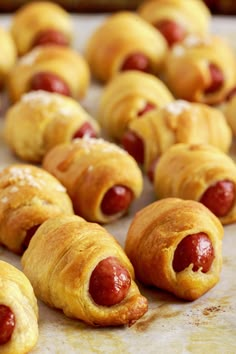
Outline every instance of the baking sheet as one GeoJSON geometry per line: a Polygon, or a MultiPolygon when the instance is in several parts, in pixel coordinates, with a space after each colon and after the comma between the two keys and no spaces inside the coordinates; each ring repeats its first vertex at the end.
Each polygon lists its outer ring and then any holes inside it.
{"type": "MultiPolygon", "coordinates": [[[[236,252],[235,248],[236,238],[236,224],[225,227],[225,234],[223,242],[223,266],[220,282],[211,290],[199,299],[191,303],[180,301],[173,296],[163,291],[145,288],[140,285],[140,291],[149,299],[149,311],[131,327],[111,328],[91,328],[79,321],[66,318],[62,312],[51,309],[39,301],[39,340],[32,354],[38,354],[51,353],[55,354],[92,353],[109,353],[114,354],[118,353],[131,354],[155,353],[162,354],[185,354],[189,353],[198,354],[206,353],[225,354],[236,354],[236,280],[235,276],[236,264],[236,252]]],[[[119,240],[122,246],[125,240],[127,230],[135,212],[146,205],[155,200],[153,188],[149,181],[145,179],[144,190],[140,199],[133,204],[129,215],[105,227],[119,240]]],[[[104,19],[106,15],[72,15],[76,35],[74,47],[83,52],[87,39],[95,29],[104,19]]],[[[212,32],[226,36],[236,51],[236,17],[214,17],[212,23],[212,32]]],[[[82,104],[94,117],[96,114],[97,104],[103,88],[94,82],[82,104]]],[[[3,105],[0,120],[0,169],[12,163],[17,161],[3,141],[2,130],[5,108],[3,105]]],[[[0,259],[11,263],[21,270],[20,258],[0,246],[0,259]]],[[[6,15],[0,15],[0,26],[8,26],[11,18],[6,15]]],[[[235,143],[232,148],[232,153],[236,152],[235,143]]],[[[4,96],[2,102],[6,102],[4,96]]]]}

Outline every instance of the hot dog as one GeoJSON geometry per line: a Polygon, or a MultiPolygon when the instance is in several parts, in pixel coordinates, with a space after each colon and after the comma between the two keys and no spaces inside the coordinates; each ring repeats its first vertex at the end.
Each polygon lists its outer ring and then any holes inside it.
{"type": "Polygon", "coordinates": [[[124,186],[118,185],[116,185],[108,190],[105,195],[102,201],[101,206],[102,212],[107,215],[112,215],[121,212],[123,212],[128,209],[133,199],[134,198],[133,193],[130,189],[124,186]]]}
{"type": "Polygon", "coordinates": [[[143,140],[135,133],[130,130],[127,130],[124,134],[122,138],[121,143],[124,149],[135,159],[137,163],[143,164],[144,160],[144,147],[143,140]]]}
{"type": "Polygon", "coordinates": [[[45,91],[58,93],[67,96],[71,96],[71,93],[69,88],[67,84],[58,76],[50,72],[39,72],[33,76],[31,80],[31,90],[43,90],[45,91]]]}
{"type": "Polygon", "coordinates": [[[82,138],[84,136],[96,138],[97,137],[97,133],[90,123],[88,122],[86,122],[74,133],[73,138],[73,139],[78,138],[82,138]]]}
{"type": "Polygon", "coordinates": [[[126,57],[122,65],[120,70],[122,71],[131,70],[136,70],[146,72],[150,72],[150,64],[149,60],[144,54],[140,53],[132,53],[134,54],[130,54],[127,58],[126,57]]]}
{"type": "Polygon", "coordinates": [[[208,67],[209,67],[209,70],[211,78],[211,83],[205,91],[206,94],[213,93],[221,88],[224,82],[224,77],[222,71],[219,67],[212,63],[210,63],[208,67]]]}
{"type": "Polygon", "coordinates": [[[153,25],[163,34],[169,45],[169,46],[173,46],[172,45],[183,40],[187,33],[184,27],[178,23],[175,22],[170,20],[163,20],[153,25]]]}
{"type": "MultiPolygon", "coordinates": [[[[9,307],[4,305],[0,304],[0,346],[7,343],[10,340],[14,330],[15,326],[15,316],[14,314],[9,307]]],[[[1,352],[1,348],[0,350],[1,352]]]]}
{"type": "Polygon", "coordinates": [[[41,31],[37,36],[33,44],[33,47],[40,45],[45,45],[54,44],[64,46],[68,46],[69,44],[69,38],[67,37],[61,32],[57,30],[53,29],[46,29],[48,30],[41,31]]]}

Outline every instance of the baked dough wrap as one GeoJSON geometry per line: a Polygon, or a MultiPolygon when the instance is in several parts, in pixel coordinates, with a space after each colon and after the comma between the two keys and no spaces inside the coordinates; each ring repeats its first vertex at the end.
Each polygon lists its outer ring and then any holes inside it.
{"type": "Polygon", "coordinates": [[[95,326],[113,326],[133,323],[147,311],[147,301],[140,293],[134,281],[134,273],[132,265],[121,247],[112,235],[107,232],[103,227],[95,223],[89,223],[78,216],[64,216],[49,220],[40,226],[31,242],[29,247],[22,257],[22,263],[24,272],[28,277],[32,283],[36,294],[39,298],[50,306],[62,309],[65,315],[82,320],[88,324],[95,326]],[[111,307],[97,305],[93,300],[89,292],[89,283],[92,272],[100,261],[112,256],[117,258],[121,265],[127,269],[132,279],[130,287],[126,297],[119,303],[111,307]]]}
{"type": "Polygon", "coordinates": [[[209,32],[209,25],[211,17],[210,12],[208,8],[203,1],[195,0],[150,0],[142,3],[137,10],[139,15],[144,19],[150,23],[154,25],[164,20],[170,20],[184,27],[186,35],[191,34],[195,34],[204,35],[209,32]]]}
{"type": "Polygon", "coordinates": [[[222,263],[222,246],[223,228],[218,218],[203,205],[195,201],[183,200],[176,198],[167,198],[162,200],[155,202],[140,210],[135,216],[129,228],[126,239],[125,250],[134,267],[136,276],[140,281],[147,285],[153,285],[157,287],[168,291],[185,300],[194,300],[200,297],[215,285],[219,280],[222,263]],[[175,251],[178,245],[185,237],[200,232],[206,233],[211,241],[214,251],[215,256],[211,267],[207,273],[192,270],[192,264],[180,272],[175,272],[172,265],[175,251]]]}
{"type": "Polygon", "coordinates": [[[31,79],[37,74],[43,72],[48,72],[55,75],[63,81],[69,88],[71,96],[76,99],[80,99],[83,98],[87,91],[90,80],[90,73],[88,65],[83,56],[73,49],[71,48],[54,45],[49,45],[47,46],[38,46],[31,51],[20,58],[9,74],[7,82],[7,87],[10,98],[12,102],[18,101],[23,94],[31,90],[31,79]]]}
{"type": "Polygon", "coordinates": [[[0,304],[10,308],[15,316],[15,326],[10,340],[6,343],[0,346],[1,354],[11,354],[22,353],[20,354],[28,353],[36,345],[38,338],[38,310],[37,301],[32,287],[29,281],[23,272],[6,262],[0,260],[0,304]]]}
{"type": "Polygon", "coordinates": [[[73,30],[72,21],[69,14],[59,5],[48,1],[40,1],[38,2],[34,2],[28,3],[21,7],[13,14],[12,19],[10,26],[10,30],[14,39],[19,55],[21,56],[25,54],[31,50],[34,44],[35,40],[39,34],[46,30],[55,30],[63,34],[68,41],[68,44],[70,44],[72,40],[72,36],[73,30]]]}
{"type": "Polygon", "coordinates": [[[15,44],[11,35],[9,31],[4,28],[0,27],[0,89],[1,89],[5,86],[8,73],[10,72],[16,61],[17,55],[15,44]]]}
{"type": "Polygon", "coordinates": [[[200,102],[212,105],[218,104],[222,102],[228,93],[236,85],[236,75],[235,54],[224,37],[210,35],[206,37],[189,36],[180,44],[176,44],[168,53],[166,57],[165,66],[163,72],[164,79],[167,85],[174,95],[175,97],[185,99],[191,101],[200,102]],[[212,83],[212,77],[209,68],[209,64],[212,64],[221,71],[223,78],[222,85],[216,90],[212,92],[205,92],[212,83]]]}
{"type": "Polygon", "coordinates": [[[234,94],[228,101],[224,102],[221,108],[231,129],[232,131],[233,136],[236,136],[236,94],[234,94]]]}
{"type": "Polygon", "coordinates": [[[163,36],[158,32],[148,23],[136,14],[128,11],[121,11],[110,16],[94,31],[88,40],[85,50],[85,56],[89,64],[92,73],[95,78],[103,82],[109,81],[113,76],[119,72],[124,61],[128,56],[134,53],[142,53],[150,60],[150,72],[155,75],[160,72],[167,50],[167,43],[163,36]]]}
{"type": "Polygon", "coordinates": [[[21,254],[24,250],[24,242],[27,235],[27,230],[39,225],[49,218],[62,214],[73,214],[73,210],[71,201],[64,188],[60,182],[46,171],[38,167],[26,164],[13,164],[3,169],[0,173],[0,243],[4,245],[10,250],[16,253],[21,254]]]}
{"type": "Polygon", "coordinates": [[[147,172],[151,164],[171,146],[178,143],[196,144],[205,143],[215,146],[224,152],[228,152],[232,142],[232,135],[231,130],[222,112],[217,109],[201,103],[192,103],[182,100],[176,100],[158,109],[149,112],[141,119],[134,120],[130,122],[128,129],[142,139],[144,148],[144,169],[147,172]]]}
{"type": "Polygon", "coordinates": [[[138,113],[145,108],[146,104],[151,104],[156,107],[160,107],[175,99],[174,98],[169,90],[162,81],[152,75],[143,72],[135,71],[127,71],[118,74],[106,85],[100,99],[98,113],[98,120],[103,128],[109,136],[115,139],[120,139],[130,122],[138,118],[138,113]]]}
{"type": "Polygon", "coordinates": [[[134,200],[139,197],[143,188],[143,180],[141,172],[135,160],[125,151],[114,144],[101,139],[85,138],[79,139],[75,139],[70,143],[57,145],[46,154],[43,160],[43,168],[56,177],[66,188],[68,193],[72,200],[75,212],[89,221],[94,221],[103,223],[107,223],[117,219],[123,215],[128,210],[110,215],[104,214],[101,207],[103,199],[107,192],[115,185],[125,186],[132,191],[134,200]]]}
{"type": "MultiPolygon", "coordinates": [[[[199,145],[177,144],[169,148],[160,158],[157,164],[154,174],[154,187],[157,199],[160,199],[168,197],[174,197],[199,201],[206,190],[219,181],[229,180],[236,186],[236,167],[234,162],[229,156],[212,146],[204,144],[199,145]]],[[[232,208],[225,216],[219,217],[222,224],[228,224],[234,222],[236,219],[236,201],[234,201],[232,208]]]]}
{"type": "Polygon", "coordinates": [[[9,147],[14,151],[17,156],[26,161],[33,162],[41,162],[47,151],[57,144],[71,141],[74,135],[85,123],[90,125],[93,131],[98,135],[100,134],[100,129],[97,123],[83,108],[78,102],[71,98],[58,94],[39,90],[30,92],[20,97],[22,98],[9,108],[6,113],[4,128],[4,133],[5,139],[9,147]]]}

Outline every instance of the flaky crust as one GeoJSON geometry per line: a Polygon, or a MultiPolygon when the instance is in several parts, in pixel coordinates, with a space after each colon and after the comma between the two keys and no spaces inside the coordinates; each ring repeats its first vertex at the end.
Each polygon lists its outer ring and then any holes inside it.
{"type": "Polygon", "coordinates": [[[22,272],[10,264],[0,260],[0,304],[9,307],[15,315],[15,327],[10,341],[3,345],[0,345],[1,354],[14,354],[18,353],[25,354],[29,352],[36,345],[38,338],[38,310],[37,301],[32,287],[29,281],[23,272],[22,272]]]}
{"type": "Polygon", "coordinates": [[[73,29],[72,22],[68,13],[61,7],[57,4],[47,1],[41,1],[35,2],[27,3],[14,13],[11,24],[10,30],[14,39],[19,55],[21,56],[25,54],[31,50],[34,42],[38,34],[43,31],[50,29],[56,30],[63,34],[67,38],[69,43],[71,42],[73,29]]]}
{"type": "Polygon", "coordinates": [[[222,246],[223,228],[219,220],[204,206],[200,203],[193,201],[174,198],[168,198],[152,203],[137,213],[132,222],[128,231],[126,241],[125,250],[134,267],[137,278],[147,285],[152,285],[170,292],[181,298],[188,300],[194,300],[198,298],[214,286],[219,280],[222,263],[222,246]],[[199,270],[196,272],[192,272],[192,264],[180,272],[175,272],[172,265],[175,250],[182,239],[189,235],[193,234],[203,232],[207,234],[210,239],[214,249],[215,258],[209,271],[205,274],[199,270]]]}
{"type": "Polygon", "coordinates": [[[135,160],[126,152],[117,146],[102,139],[83,138],[74,140],[70,143],[57,145],[48,152],[43,160],[43,167],[60,181],[66,188],[73,202],[75,212],[89,221],[94,221],[104,223],[110,222],[122,216],[122,213],[111,215],[102,214],[101,203],[106,192],[112,187],[116,185],[121,185],[129,188],[137,199],[140,195],[143,187],[143,181],[141,172],[135,160]]]}
{"type": "Polygon", "coordinates": [[[119,70],[125,58],[131,54],[139,51],[148,57],[151,63],[151,70],[153,74],[157,74],[160,70],[167,51],[167,43],[163,36],[160,34],[149,24],[136,14],[127,11],[123,11],[112,15],[105,20],[103,24],[96,29],[89,39],[86,48],[85,54],[91,69],[93,75],[99,80],[106,82],[112,78],[119,70]]]}
{"type": "Polygon", "coordinates": [[[28,53],[21,57],[11,71],[8,77],[7,84],[8,91],[10,98],[13,102],[19,100],[22,95],[30,90],[31,80],[34,75],[40,72],[49,72],[56,75],[64,81],[70,89],[71,95],[73,98],[80,99],[86,94],[90,80],[90,73],[88,65],[83,56],[73,49],[71,48],[54,45],[48,45],[46,46],[38,46],[28,53]]]}
{"type": "MultiPolygon", "coordinates": [[[[154,186],[156,195],[158,199],[169,197],[176,197],[184,199],[189,199],[199,201],[206,190],[212,185],[219,181],[226,180],[232,181],[236,186],[236,167],[234,162],[229,156],[212,146],[203,144],[201,145],[177,144],[168,149],[159,160],[155,171],[154,180],[154,186]]],[[[228,224],[234,222],[236,219],[236,203],[234,203],[233,207],[227,215],[218,219],[224,224],[228,224]]]]}
{"type": "Polygon", "coordinates": [[[87,121],[99,135],[100,130],[97,123],[82,107],[78,102],[71,98],[59,94],[42,91],[33,91],[23,95],[20,100],[10,107],[6,113],[4,132],[5,139],[8,145],[14,152],[18,156],[25,161],[34,162],[40,162],[48,150],[57,144],[71,141],[75,132],[87,121]]]}
{"type": "Polygon", "coordinates": [[[191,36],[188,36],[181,44],[177,44],[167,53],[164,71],[165,81],[167,85],[176,97],[191,101],[200,102],[208,104],[217,104],[222,102],[227,94],[236,84],[236,69],[234,52],[223,37],[215,36],[208,36],[203,38],[191,36]],[[205,94],[205,91],[211,82],[210,72],[208,68],[209,63],[216,65],[223,72],[224,81],[222,87],[214,92],[205,94]]]}
{"type": "Polygon", "coordinates": [[[73,210],[71,201],[64,188],[58,180],[46,171],[38,167],[24,164],[13,164],[3,169],[0,173],[0,242],[10,250],[19,254],[23,252],[23,242],[25,238],[27,230],[42,223],[49,218],[62,214],[73,214],[73,210]]]}
{"type": "Polygon", "coordinates": [[[11,35],[9,31],[5,29],[0,27],[0,49],[1,47],[0,54],[0,89],[5,85],[7,77],[8,74],[14,65],[15,64],[17,55],[16,50],[15,44],[11,35]]]}
{"type": "Polygon", "coordinates": [[[113,326],[132,323],[144,314],[147,310],[147,300],[140,293],[134,281],[134,272],[131,264],[120,245],[117,242],[104,228],[94,223],[89,223],[77,216],[64,216],[49,220],[42,225],[37,231],[22,259],[23,270],[30,280],[38,297],[50,306],[62,309],[67,316],[76,318],[82,320],[88,324],[95,326],[113,326]],[[100,261],[111,256],[116,257],[119,261],[128,271],[132,279],[130,288],[126,297],[118,304],[109,307],[96,305],[89,293],[89,283],[92,272],[100,261]]]}
{"type": "Polygon", "coordinates": [[[110,81],[104,89],[100,100],[98,114],[98,119],[102,127],[107,133],[111,137],[119,140],[123,134],[130,122],[138,118],[138,112],[144,108],[147,103],[151,103],[157,107],[161,107],[174,99],[171,93],[162,81],[152,75],[143,72],[135,71],[126,71],[118,74],[110,81]]]}
{"type": "Polygon", "coordinates": [[[223,103],[222,108],[221,106],[223,113],[224,113],[228,123],[232,130],[233,136],[236,136],[236,93],[232,98],[227,101],[228,102],[223,103]]]}
{"type": "Polygon", "coordinates": [[[177,143],[197,144],[204,143],[215,146],[224,152],[228,152],[232,141],[232,135],[231,130],[223,114],[217,109],[204,104],[196,103],[192,103],[182,100],[178,100],[170,103],[159,109],[146,113],[144,119],[133,120],[129,125],[129,129],[136,134],[142,139],[144,146],[144,168],[147,171],[153,161],[161,155],[171,146],[177,143]]]}

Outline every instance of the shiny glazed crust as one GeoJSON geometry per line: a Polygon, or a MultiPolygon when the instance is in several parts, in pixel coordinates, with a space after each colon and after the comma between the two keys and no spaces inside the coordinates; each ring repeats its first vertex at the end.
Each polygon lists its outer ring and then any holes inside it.
{"type": "Polygon", "coordinates": [[[165,61],[164,78],[167,85],[176,97],[191,101],[200,102],[208,104],[217,104],[222,102],[227,94],[236,84],[236,75],[235,56],[233,51],[224,38],[215,36],[209,36],[204,38],[189,36],[181,44],[177,44],[169,51],[165,61]],[[223,72],[224,81],[222,87],[214,92],[205,94],[205,91],[211,83],[211,75],[208,67],[209,63],[216,65],[223,72]]]}
{"type": "Polygon", "coordinates": [[[229,101],[224,103],[223,106],[223,111],[227,120],[228,123],[232,130],[233,136],[236,136],[236,95],[234,95],[229,101]]]}
{"type": "Polygon", "coordinates": [[[5,84],[5,82],[8,74],[14,65],[15,64],[17,55],[16,50],[15,44],[11,35],[6,29],[2,28],[0,28],[0,41],[1,45],[0,58],[0,90],[5,84]]]}
{"type": "Polygon", "coordinates": [[[134,281],[134,274],[133,267],[122,249],[113,236],[106,231],[103,227],[95,223],[89,223],[77,216],[65,216],[49,220],[42,225],[37,231],[22,259],[23,270],[30,280],[38,297],[50,306],[62,309],[67,316],[82,320],[88,324],[95,326],[113,326],[133,323],[147,311],[147,301],[140,293],[134,281]],[[128,271],[132,279],[130,288],[128,294],[120,303],[110,307],[100,306],[95,303],[89,293],[89,283],[92,272],[100,261],[111,256],[116,257],[119,261],[128,271]]]}
{"type": "Polygon", "coordinates": [[[219,220],[204,206],[200,203],[188,200],[186,201],[175,198],[167,198],[151,204],[138,212],[134,218],[129,228],[126,241],[125,250],[134,267],[136,276],[143,284],[152,285],[168,291],[185,300],[195,300],[201,296],[215,285],[219,280],[222,263],[222,246],[223,228],[219,220]],[[192,272],[192,264],[180,272],[175,272],[172,265],[175,250],[182,239],[189,235],[193,234],[203,232],[207,234],[211,241],[214,249],[215,258],[210,269],[206,274],[200,271],[192,272]]]}
{"type": "Polygon", "coordinates": [[[153,74],[157,74],[160,70],[167,51],[167,43],[163,36],[158,32],[149,24],[136,14],[126,11],[111,15],[99,28],[98,27],[88,40],[85,54],[93,75],[99,80],[106,82],[112,78],[119,70],[125,58],[133,53],[140,52],[147,56],[151,63],[151,69],[153,74]]]}
{"type": "Polygon", "coordinates": [[[71,141],[75,132],[86,122],[90,122],[89,123],[99,135],[100,130],[97,123],[82,107],[78,102],[71,98],[59,94],[42,91],[33,91],[23,95],[20,100],[10,107],[6,113],[4,132],[5,138],[7,143],[17,156],[24,160],[32,162],[40,162],[48,150],[57,144],[71,141]]]}
{"type": "Polygon", "coordinates": [[[153,104],[157,107],[161,107],[174,99],[171,93],[162,81],[152,75],[137,71],[126,71],[115,76],[105,87],[102,94],[99,106],[98,119],[103,129],[107,132],[109,136],[119,140],[127,128],[131,121],[136,120],[138,112],[144,108],[147,102],[153,104]]]}
{"type": "Polygon", "coordinates": [[[19,270],[10,264],[0,260],[0,304],[9,307],[15,315],[15,327],[10,341],[3,345],[0,345],[0,350],[1,354],[6,354],[27,353],[33,349],[37,342],[38,338],[38,310],[37,301],[30,283],[26,276],[19,270]]]}
{"type": "Polygon", "coordinates": [[[72,35],[73,29],[72,22],[68,13],[61,7],[57,4],[48,1],[42,1],[38,2],[32,2],[20,7],[20,9],[15,12],[12,18],[11,28],[10,29],[16,45],[19,55],[21,56],[25,54],[31,50],[35,39],[40,32],[50,29],[56,30],[61,33],[65,35],[69,43],[72,39],[72,35]]]}
{"type": "MultiPolygon", "coordinates": [[[[169,197],[176,197],[184,199],[189,199],[199,201],[206,190],[217,182],[223,180],[229,180],[236,184],[236,167],[234,162],[229,156],[212,146],[203,144],[201,145],[176,144],[168,149],[168,150],[159,160],[155,170],[154,183],[155,192],[158,199],[169,197]]],[[[235,204],[227,215],[219,218],[222,224],[228,224],[234,222],[236,219],[236,204],[235,204]]]]}
{"type": "Polygon", "coordinates": [[[26,235],[26,231],[32,227],[40,224],[49,218],[62,214],[73,214],[73,210],[71,201],[64,188],[56,179],[44,170],[35,166],[20,164],[14,164],[7,167],[0,172],[0,242],[13,252],[21,254],[23,251],[22,244],[26,235]]]}
{"type": "Polygon", "coordinates": [[[232,135],[231,130],[223,114],[218,109],[199,103],[192,103],[182,100],[178,100],[170,103],[159,109],[146,113],[144,119],[133,120],[129,125],[129,129],[141,137],[144,145],[144,165],[146,172],[151,163],[168,149],[171,145],[178,143],[198,144],[203,143],[210,144],[215,146],[224,152],[228,152],[232,141],[232,135]]]}
{"type": "Polygon", "coordinates": [[[101,208],[101,203],[106,192],[115,185],[121,185],[129,188],[133,193],[135,199],[140,196],[143,186],[143,181],[141,172],[135,160],[127,153],[116,145],[100,139],[85,138],[73,140],[71,143],[57,145],[46,154],[43,163],[43,167],[60,181],[66,188],[73,202],[75,212],[89,221],[94,221],[104,223],[110,222],[121,217],[123,213],[108,215],[103,214],[101,208]]]}
{"type": "Polygon", "coordinates": [[[30,90],[31,80],[34,75],[40,72],[49,72],[55,74],[65,82],[70,89],[72,97],[78,99],[82,98],[86,94],[90,80],[90,74],[88,65],[83,57],[76,51],[70,48],[53,45],[48,46],[35,47],[31,52],[21,57],[11,71],[8,78],[7,85],[10,98],[13,102],[19,100],[22,95],[30,90]]]}

